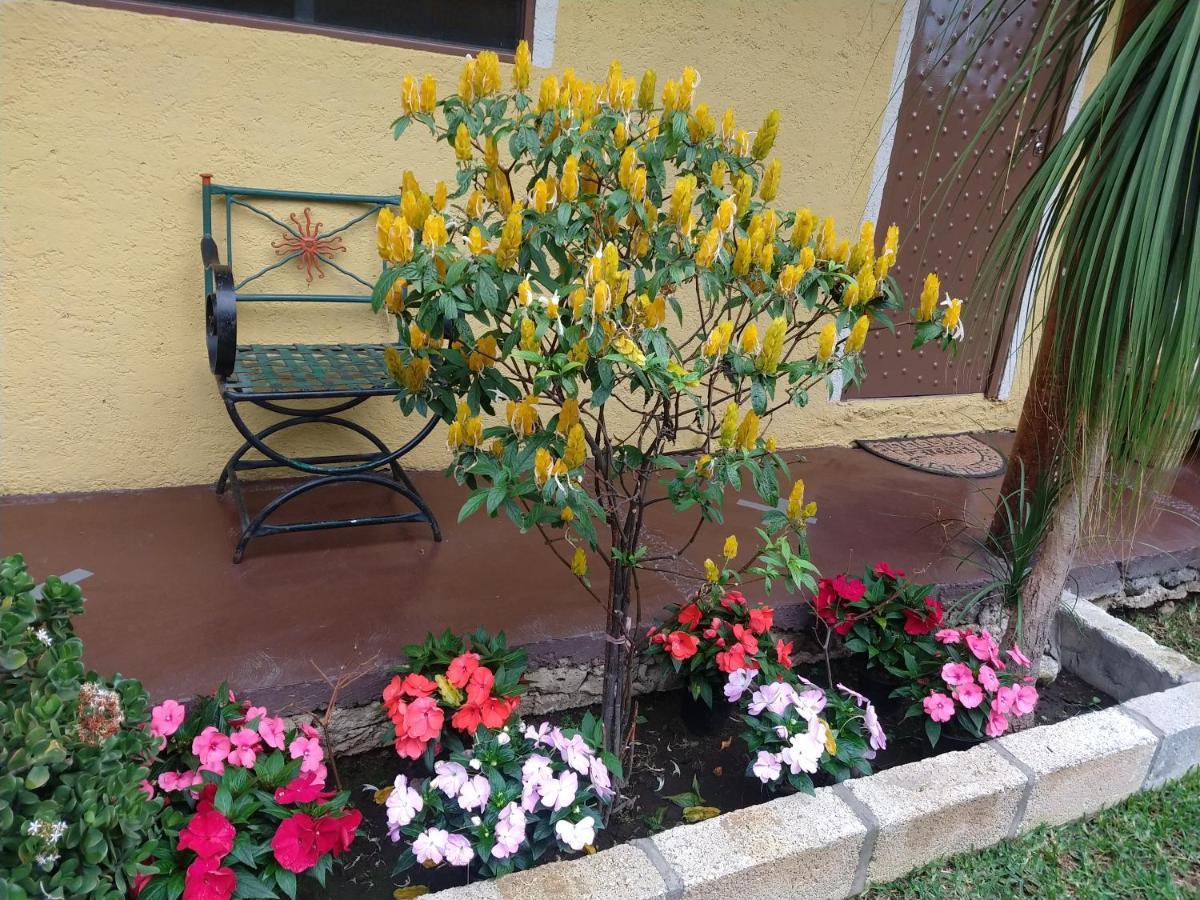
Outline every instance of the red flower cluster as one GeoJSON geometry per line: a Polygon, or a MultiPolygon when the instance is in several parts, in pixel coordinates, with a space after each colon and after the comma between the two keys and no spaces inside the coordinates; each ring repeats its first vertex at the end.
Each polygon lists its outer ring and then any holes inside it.
{"type": "Polygon", "coordinates": [[[738,590],[726,592],[718,601],[701,599],[684,604],[663,626],[649,629],[648,638],[652,648],[659,648],[673,660],[684,662],[700,654],[712,657],[712,662],[720,673],[727,673],[742,669],[758,669],[761,659],[769,657],[773,649],[775,661],[790,668],[793,645],[779,640],[772,648],[770,630],[773,625],[773,609],[761,604],[751,609],[745,598],[738,590]]]}
{"type": "Polygon", "coordinates": [[[417,760],[429,744],[440,736],[446,714],[441,703],[454,710],[450,724],[457,730],[473,736],[480,724],[492,729],[502,727],[511,717],[519,702],[519,697],[498,695],[494,692],[495,676],[491,669],[481,664],[479,654],[466,651],[449,662],[445,675],[437,677],[443,684],[416,673],[395,676],[383,692],[383,706],[396,729],[395,749],[400,756],[417,760]]]}
{"type": "Polygon", "coordinates": [[[926,609],[923,613],[906,607],[902,612],[905,618],[904,630],[908,634],[914,636],[921,636],[939,629],[943,623],[944,611],[942,604],[932,597],[925,597],[924,602],[926,609]]]}
{"type": "Polygon", "coordinates": [[[814,600],[814,608],[818,617],[840,635],[846,635],[858,617],[846,608],[847,604],[860,602],[866,593],[866,586],[864,582],[847,576],[843,574],[831,579],[823,578],[819,581],[817,594],[814,600]]]}
{"type": "Polygon", "coordinates": [[[352,842],[363,815],[357,810],[352,809],[339,816],[322,816],[315,819],[306,813],[295,813],[280,824],[271,842],[273,854],[280,866],[294,873],[303,873],[317,864],[321,857],[330,852],[335,856],[344,852],[352,842]]]}

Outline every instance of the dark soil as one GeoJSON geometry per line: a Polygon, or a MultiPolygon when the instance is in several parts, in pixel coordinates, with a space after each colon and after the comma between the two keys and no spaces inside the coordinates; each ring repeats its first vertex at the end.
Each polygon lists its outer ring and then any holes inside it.
{"type": "MultiPolygon", "coordinates": [[[[727,705],[716,718],[711,733],[700,735],[689,729],[681,717],[682,691],[646,695],[638,699],[638,724],[630,780],[606,830],[598,836],[597,846],[601,849],[680,824],[682,810],[666,797],[691,790],[694,776],[704,804],[728,811],[767,801],[773,797],[755,778],[746,776],[747,755],[739,734],[742,725],[727,705]]],[[[396,887],[418,883],[435,891],[468,882],[467,873],[454,869],[409,870],[397,884],[390,872],[399,852],[387,837],[385,808],[374,803],[364,785],[387,786],[402,771],[420,778],[426,775],[418,763],[399,760],[390,748],[341,759],[338,765],[343,786],[353,791],[354,801],[364,813],[364,823],[355,842],[324,890],[307,884],[300,896],[390,900],[396,887]]],[[[875,701],[888,738],[888,747],[874,760],[877,771],[947,752],[966,749],[977,742],[943,738],[935,749],[928,746],[920,717],[902,721],[904,705],[887,699],[886,685],[871,686],[856,658],[836,662],[835,679],[864,690],[875,701]]],[[[1035,715],[1037,724],[1049,724],[1114,704],[1113,700],[1065,671],[1053,684],[1043,689],[1035,715]]],[[[559,725],[576,724],[585,710],[579,709],[546,716],[559,725]]],[[[824,682],[824,671],[801,672],[816,682],[824,682]]],[[[833,782],[822,773],[814,777],[818,786],[833,782]]]]}

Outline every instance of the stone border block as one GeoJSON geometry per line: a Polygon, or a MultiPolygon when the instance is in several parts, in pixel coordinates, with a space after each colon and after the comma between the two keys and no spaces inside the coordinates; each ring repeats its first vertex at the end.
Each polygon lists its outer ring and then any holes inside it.
{"type": "Polygon", "coordinates": [[[1122,701],[1147,694],[1163,691],[1182,683],[1200,681],[1200,664],[1177,652],[1164,647],[1133,626],[1106,613],[1093,603],[1065,593],[1057,623],[1057,638],[1061,665],[1094,686],[1122,701]]]}
{"type": "Polygon", "coordinates": [[[867,830],[854,811],[829,788],[821,788],[813,795],[792,795],[738,810],[697,824],[677,827],[653,836],[652,844],[679,877],[683,898],[728,898],[735,895],[740,900],[845,897],[851,892],[867,830]]]}
{"type": "Polygon", "coordinates": [[[1155,694],[1133,699],[1121,705],[1123,709],[1133,714],[1136,718],[1159,732],[1160,742],[1143,786],[1147,788],[1159,787],[1167,782],[1181,777],[1194,768],[1200,767],[1200,683],[1191,683],[1155,694]]]}
{"type": "Polygon", "coordinates": [[[950,752],[844,783],[869,810],[879,827],[866,878],[875,883],[892,880],[923,864],[948,855],[990,845],[1007,837],[1026,790],[1026,776],[987,744],[964,751],[950,752]]]}
{"type": "Polygon", "coordinates": [[[1158,743],[1158,736],[1115,707],[998,738],[999,745],[1029,769],[1036,777],[1019,830],[1023,832],[1042,824],[1059,825],[1114,804],[1142,788],[1158,743]]]}
{"type": "Polygon", "coordinates": [[[501,877],[494,882],[495,894],[466,896],[460,900],[525,900],[529,898],[588,898],[592,900],[668,900],[668,888],[662,876],[646,854],[631,845],[624,844],[589,856],[543,865],[501,877]]]}

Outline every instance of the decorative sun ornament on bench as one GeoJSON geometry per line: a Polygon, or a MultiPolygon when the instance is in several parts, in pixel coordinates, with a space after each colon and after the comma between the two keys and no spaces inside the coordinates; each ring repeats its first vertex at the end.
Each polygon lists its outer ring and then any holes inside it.
{"type": "Polygon", "coordinates": [[[304,223],[300,222],[296,214],[292,213],[288,218],[296,227],[295,231],[285,230],[280,240],[271,242],[277,256],[299,257],[297,267],[305,271],[307,284],[312,284],[314,271],[318,278],[324,278],[325,274],[321,267],[322,254],[327,255],[337,252],[345,252],[347,248],[342,243],[341,235],[330,237],[321,235],[322,222],[313,223],[310,208],[306,206],[303,211],[304,223]]]}
{"type": "MultiPolygon", "coordinates": [[[[772,154],[781,121],[773,110],[752,135],[729,109],[719,116],[695,95],[700,75],[690,66],[658,92],[655,72],[628,78],[615,60],[603,81],[591,82],[569,69],[530,90],[530,51],[521,43],[507,91],[495,53],[466,60],[455,94],[439,98],[433,77],[404,77],[396,137],[418,123],[457,160],[457,177],[426,192],[412,173],[404,172],[400,202],[379,210],[377,244],[386,267],[374,286],[374,305],[395,315],[398,340],[387,356],[403,411],[430,412],[449,423],[450,473],[472,489],[460,515],[506,513],[523,531],[535,529],[606,611],[605,746],[618,751],[626,736],[631,664],[636,646],[638,574],[666,569],[718,597],[738,579],[784,580],[793,590],[816,589],[804,532],[808,517],[783,509],[778,476],[787,470],[767,429],[781,410],[806,406],[812,387],[862,379],[868,329],[905,305],[892,276],[900,229],[890,226],[879,242],[869,221],[851,238],[839,237],[833,219],[775,208],[783,166],[772,154]],[[698,519],[689,547],[706,521],[720,521],[723,490],[752,487],[767,505],[758,548],[723,569],[708,561],[702,573],[682,560],[682,548],[653,552],[640,542],[645,517],[661,502],[698,519]],[[607,589],[593,592],[587,574],[596,559],[607,569],[607,589]]],[[[960,305],[940,307],[938,276],[930,274],[915,314],[917,344],[953,345],[960,305]]]]}

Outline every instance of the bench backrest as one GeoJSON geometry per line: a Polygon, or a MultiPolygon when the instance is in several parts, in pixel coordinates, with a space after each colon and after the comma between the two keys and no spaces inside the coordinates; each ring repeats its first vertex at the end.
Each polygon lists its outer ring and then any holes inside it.
{"type": "MultiPolygon", "coordinates": [[[[221,260],[234,271],[236,296],[239,302],[258,302],[269,301],[304,302],[370,303],[376,272],[356,273],[334,258],[342,248],[342,234],[364,219],[373,218],[382,206],[399,204],[399,197],[394,195],[347,194],[279,190],[230,186],[212,183],[212,175],[202,175],[202,212],[204,237],[213,238],[213,205],[220,202],[224,209],[224,251],[221,260]],[[269,221],[280,229],[278,239],[271,244],[278,259],[252,273],[240,273],[235,269],[233,207],[240,207],[269,221]],[[345,276],[352,289],[342,293],[305,292],[301,293],[255,292],[252,286],[256,279],[293,261],[308,270],[310,284],[314,273],[324,274],[323,267],[327,266],[345,276]],[[347,207],[347,220],[328,228],[312,219],[306,203],[347,207]],[[297,211],[290,214],[287,222],[254,202],[262,200],[295,202],[297,211]]],[[[213,275],[205,270],[205,295],[213,293],[213,275]]]]}

